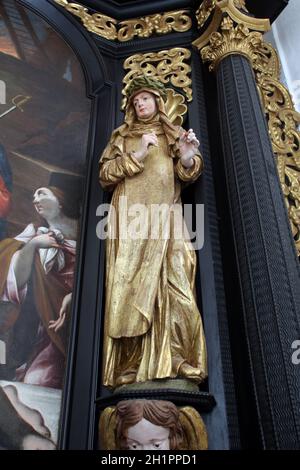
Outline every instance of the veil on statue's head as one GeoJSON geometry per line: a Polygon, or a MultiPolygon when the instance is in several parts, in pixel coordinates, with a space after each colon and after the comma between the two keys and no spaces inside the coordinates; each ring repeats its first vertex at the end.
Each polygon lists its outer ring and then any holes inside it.
{"type": "Polygon", "coordinates": [[[167,92],[164,84],[157,79],[156,79],[142,75],[132,79],[126,91],[127,103],[126,101],[124,124],[120,129],[120,134],[124,136],[130,132],[133,127],[134,123],[138,121],[133,103],[133,100],[136,95],[141,92],[146,91],[154,95],[157,105],[157,112],[153,118],[157,121],[157,113],[159,116],[159,120],[162,125],[169,144],[169,145],[173,145],[176,141],[178,137],[178,126],[173,125],[167,114],[165,103],[167,96],[167,92]]]}
{"type": "Polygon", "coordinates": [[[159,114],[163,114],[167,119],[167,115],[165,107],[165,101],[167,97],[165,86],[158,80],[150,77],[144,76],[138,76],[132,80],[128,88],[126,93],[127,97],[127,102],[125,110],[125,122],[130,125],[136,118],[136,113],[133,104],[133,100],[136,95],[144,91],[148,92],[154,95],[156,100],[158,112],[159,114]]]}
{"type": "Polygon", "coordinates": [[[184,114],[187,112],[187,107],[184,103],[184,98],[181,94],[177,93],[171,88],[166,89],[164,84],[160,80],[150,77],[144,75],[140,75],[132,79],[130,83],[125,88],[123,92],[126,97],[124,106],[122,107],[125,111],[124,123],[119,127],[113,131],[109,145],[104,151],[100,159],[100,163],[112,159],[117,155],[121,155],[125,152],[124,139],[135,134],[136,125],[139,125],[139,135],[141,135],[143,122],[148,123],[152,118],[156,125],[161,125],[169,146],[171,158],[176,156],[177,143],[181,132],[180,127],[182,123],[184,114]],[[154,116],[149,119],[143,120],[138,120],[136,114],[133,104],[133,99],[135,95],[143,91],[151,92],[155,97],[158,111],[154,116]]]}

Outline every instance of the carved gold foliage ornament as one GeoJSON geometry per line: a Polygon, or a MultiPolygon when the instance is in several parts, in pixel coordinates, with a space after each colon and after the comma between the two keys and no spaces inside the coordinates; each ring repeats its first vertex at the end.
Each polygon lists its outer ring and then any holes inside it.
{"type": "Polygon", "coordinates": [[[275,155],[281,185],[288,211],[289,217],[298,255],[300,257],[300,133],[298,129],[300,122],[300,114],[295,110],[291,95],[285,86],[280,83],[280,62],[276,51],[271,44],[264,43],[258,51],[256,58],[253,64],[257,82],[264,106],[268,124],[270,137],[275,155]]]}
{"type": "Polygon", "coordinates": [[[259,80],[263,76],[267,76],[275,78],[278,81],[280,77],[280,63],[278,55],[272,45],[263,41],[261,45],[257,50],[255,61],[253,63],[253,67],[256,75],[256,79],[259,80]]]}
{"type": "Polygon", "coordinates": [[[185,103],[184,97],[180,94],[176,93],[173,89],[169,88],[166,91],[167,97],[165,105],[166,112],[168,117],[171,122],[175,125],[181,126],[183,122],[183,118],[187,111],[187,107],[185,103]]]}
{"type": "Polygon", "coordinates": [[[122,92],[124,99],[122,105],[122,109],[125,109],[127,93],[131,83],[132,79],[144,75],[152,78],[156,78],[164,84],[170,83],[175,87],[183,90],[188,101],[192,100],[191,80],[189,76],[191,69],[190,65],[184,62],[190,58],[191,54],[189,50],[184,48],[174,48],[169,50],[165,50],[153,53],[137,54],[128,57],[124,63],[124,69],[128,71],[123,80],[125,86],[122,92]]]}
{"type": "Polygon", "coordinates": [[[247,9],[245,0],[234,0],[234,3],[235,7],[243,11],[248,12],[248,9],[247,9]]]}
{"type": "Polygon", "coordinates": [[[262,32],[267,32],[270,28],[270,23],[268,19],[258,19],[248,14],[243,1],[233,0],[221,0],[219,1],[205,0],[200,9],[200,23],[202,27],[207,20],[211,15],[211,20],[199,38],[192,42],[198,48],[204,61],[211,61],[210,70],[214,70],[219,62],[228,55],[233,54],[240,54],[245,55],[251,62],[255,57],[255,52],[257,48],[262,42],[262,32]]]}
{"type": "Polygon", "coordinates": [[[67,11],[80,18],[85,28],[89,31],[110,40],[117,40],[121,42],[132,40],[134,37],[147,38],[154,34],[166,34],[173,31],[180,32],[184,32],[190,29],[192,25],[192,21],[187,11],[183,10],[151,15],[145,17],[127,20],[121,22],[100,13],[90,13],[87,8],[77,3],[70,2],[67,0],[54,0],[57,4],[65,8],[67,11]]]}
{"type": "Polygon", "coordinates": [[[235,26],[231,18],[228,16],[223,18],[220,27],[220,32],[214,32],[210,35],[209,44],[201,50],[201,54],[203,62],[210,62],[209,70],[211,71],[215,69],[220,61],[225,57],[232,54],[244,55],[253,62],[256,57],[257,49],[262,43],[262,34],[256,31],[250,31],[246,25],[242,23],[235,26]]]}
{"type": "MultiPolygon", "coordinates": [[[[203,1],[200,6],[196,12],[196,16],[198,24],[199,29],[200,28],[204,25],[211,15],[217,5],[220,4],[224,3],[223,1],[211,0],[203,0],[203,1]]],[[[232,3],[234,7],[246,13],[248,13],[248,11],[246,7],[245,0],[232,0],[232,3]]]]}
{"type": "Polygon", "coordinates": [[[196,12],[196,16],[199,29],[203,26],[210,16],[215,7],[216,3],[216,0],[204,0],[196,12]]]}
{"type": "Polygon", "coordinates": [[[184,32],[190,29],[192,25],[192,20],[185,11],[174,11],[169,13],[157,14],[140,18],[123,21],[119,23],[120,28],[118,32],[118,40],[123,42],[131,39],[136,36],[143,38],[147,38],[154,34],[165,34],[170,33],[173,31],[180,32],[184,32]]]}
{"type": "Polygon", "coordinates": [[[193,43],[200,51],[203,61],[210,62],[210,70],[215,70],[220,60],[230,54],[244,55],[251,61],[256,77],[258,88],[265,111],[282,189],[284,195],[293,234],[299,257],[300,255],[300,133],[298,129],[300,122],[300,114],[295,110],[291,96],[287,88],[280,83],[280,63],[276,52],[272,45],[264,42],[260,31],[264,32],[270,29],[268,20],[254,18],[249,15],[245,15],[246,9],[244,1],[230,0],[213,1],[205,0],[199,10],[201,15],[202,21],[206,22],[209,16],[213,14],[212,21],[202,35],[193,43]]]}
{"type": "Polygon", "coordinates": [[[103,37],[110,40],[114,40],[117,39],[117,30],[116,26],[117,22],[115,19],[99,13],[90,14],[87,8],[77,3],[73,3],[66,0],[55,0],[55,2],[66,9],[67,11],[80,18],[84,26],[87,30],[103,37]]]}

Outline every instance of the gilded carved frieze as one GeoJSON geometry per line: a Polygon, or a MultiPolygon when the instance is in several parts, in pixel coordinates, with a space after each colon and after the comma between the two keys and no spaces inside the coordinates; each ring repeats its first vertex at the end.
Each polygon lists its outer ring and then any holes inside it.
{"type": "Polygon", "coordinates": [[[143,38],[147,38],[151,36],[155,33],[160,35],[170,33],[173,31],[180,32],[184,32],[190,29],[192,25],[192,20],[185,11],[175,11],[161,14],[157,14],[145,17],[123,21],[119,23],[118,40],[122,42],[133,39],[135,36],[143,38]]]}
{"type": "Polygon", "coordinates": [[[126,103],[127,90],[133,78],[143,75],[154,78],[159,78],[160,81],[165,84],[170,83],[175,87],[182,90],[185,94],[187,101],[192,101],[192,95],[191,80],[189,76],[191,71],[191,67],[187,62],[191,55],[190,50],[183,48],[173,48],[173,49],[140,54],[135,54],[127,58],[124,64],[124,69],[128,71],[123,80],[124,88],[122,92],[124,96],[122,107],[124,110],[126,103]]]}
{"type": "Polygon", "coordinates": [[[281,185],[287,207],[292,230],[298,254],[300,257],[300,133],[298,129],[300,122],[300,114],[295,109],[292,98],[288,90],[280,81],[280,62],[276,51],[271,44],[265,43],[258,50],[253,65],[256,77],[267,119],[270,136],[275,156],[281,185]]]}
{"type": "Polygon", "coordinates": [[[111,17],[98,13],[91,14],[87,8],[77,3],[73,3],[66,0],[54,0],[57,4],[63,7],[69,12],[74,15],[80,18],[84,27],[89,31],[105,38],[109,40],[117,40],[117,21],[111,17]]]}
{"type": "Polygon", "coordinates": [[[107,39],[115,41],[123,42],[131,40],[135,37],[143,38],[147,38],[155,34],[161,35],[173,32],[184,32],[189,30],[192,26],[192,21],[187,11],[183,10],[156,14],[143,17],[118,22],[117,20],[101,13],[91,13],[89,9],[77,3],[70,2],[67,0],[55,0],[55,2],[74,15],[80,18],[85,28],[89,31],[107,39]]]}

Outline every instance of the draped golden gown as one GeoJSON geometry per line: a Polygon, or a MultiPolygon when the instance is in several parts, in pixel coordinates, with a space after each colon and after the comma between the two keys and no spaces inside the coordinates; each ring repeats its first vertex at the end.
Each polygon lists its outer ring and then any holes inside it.
{"type": "Polygon", "coordinates": [[[117,213],[115,231],[116,237],[106,239],[106,292],[103,384],[112,387],[126,383],[139,382],[156,379],[174,378],[182,376],[199,382],[206,377],[206,348],[201,318],[194,295],[196,263],[196,255],[189,242],[172,236],[168,239],[161,237],[157,239],[126,239],[120,237],[121,212],[119,206],[121,196],[127,196],[127,207],[137,203],[150,207],[151,204],[168,204],[170,208],[176,203],[180,203],[181,182],[191,182],[197,179],[201,172],[203,165],[201,155],[194,155],[194,166],[190,170],[182,166],[179,157],[178,138],[171,147],[158,115],[149,121],[137,121],[125,136],[122,127],[115,131],[100,160],[100,183],[106,189],[114,189],[111,203],[117,213]],[[146,159],[141,163],[130,154],[139,148],[141,135],[154,131],[158,139],[158,146],[151,146],[146,159]],[[188,371],[181,367],[184,363],[191,366],[188,371]]]}

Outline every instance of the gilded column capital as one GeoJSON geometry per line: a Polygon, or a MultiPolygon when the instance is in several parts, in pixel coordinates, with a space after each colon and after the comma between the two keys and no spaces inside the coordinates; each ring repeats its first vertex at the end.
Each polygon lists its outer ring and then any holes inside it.
{"type": "Polygon", "coordinates": [[[197,12],[198,25],[203,31],[200,37],[193,42],[200,52],[204,62],[210,62],[210,71],[214,70],[222,59],[233,54],[245,55],[252,63],[255,58],[257,49],[261,46],[263,40],[262,34],[270,29],[270,23],[268,19],[257,19],[250,15],[246,8],[244,0],[204,0],[197,12]]]}

